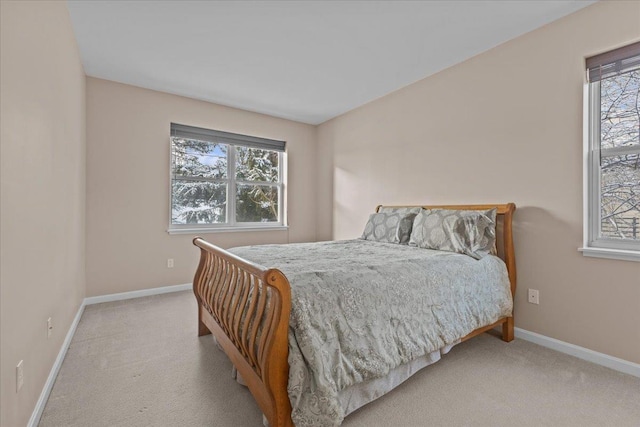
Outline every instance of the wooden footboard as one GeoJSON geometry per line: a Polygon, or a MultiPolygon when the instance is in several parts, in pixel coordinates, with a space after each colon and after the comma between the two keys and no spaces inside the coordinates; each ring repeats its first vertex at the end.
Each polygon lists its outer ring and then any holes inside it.
{"type": "Polygon", "coordinates": [[[288,332],[291,303],[290,285],[286,277],[278,269],[267,269],[244,260],[197,237],[193,243],[201,249],[200,262],[194,278],[193,288],[198,304],[199,336],[213,333],[247,385],[271,426],[278,427],[292,426],[291,407],[287,392],[288,376],[288,332]]]}
{"type": "MultiPolygon", "coordinates": [[[[193,288],[198,304],[199,336],[213,333],[252,393],[271,427],[283,427],[294,426],[291,417],[291,406],[287,392],[289,368],[288,361],[288,333],[291,304],[290,284],[282,272],[276,269],[268,269],[245,260],[199,238],[195,238],[193,243],[201,249],[200,262],[194,278],[193,288]]],[[[516,279],[514,250],[512,232],[512,216],[516,206],[512,203],[499,205],[428,206],[423,208],[436,208],[482,210],[497,208],[499,221],[498,234],[498,254],[506,263],[511,285],[511,293],[515,295],[516,279]]],[[[510,342],[513,338],[513,317],[499,319],[496,323],[478,329],[462,339],[463,341],[497,326],[502,326],[503,340],[510,342]]]]}

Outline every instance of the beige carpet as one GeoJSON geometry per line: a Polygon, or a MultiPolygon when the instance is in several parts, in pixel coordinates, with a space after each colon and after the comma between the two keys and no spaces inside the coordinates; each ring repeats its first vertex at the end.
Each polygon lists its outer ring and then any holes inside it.
{"type": "MultiPolygon", "coordinates": [[[[40,426],[262,426],[261,414],[247,389],[237,384],[231,377],[231,366],[225,355],[214,347],[211,337],[196,338],[196,303],[191,291],[87,306],[44,411],[40,426]]],[[[520,340],[507,344],[495,337],[485,334],[457,346],[439,362],[421,371],[389,394],[366,406],[345,419],[345,426],[640,426],[640,379],[614,371],[520,340]]]]}

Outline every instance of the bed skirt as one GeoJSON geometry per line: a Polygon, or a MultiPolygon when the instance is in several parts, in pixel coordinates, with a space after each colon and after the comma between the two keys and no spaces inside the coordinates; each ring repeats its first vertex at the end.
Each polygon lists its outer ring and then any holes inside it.
{"type": "MultiPolygon", "coordinates": [[[[346,416],[389,392],[401,384],[413,375],[425,367],[435,363],[440,360],[442,356],[448,353],[459,341],[455,343],[447,346],[392,369],[386,376],[366,381],[362,383],[355,384],[339,392],[339,402],[346,416]]],[[[245,382],[234,367],[232,367],[232,377],[241,385],[246,386],[245,382]]],[[[214,335],[213,338],[214,342],[219,349],[222,350],[214,335]]],[[[263,423],[265,427],[269,427],[267,420],[263,416],[263,423]]]]}

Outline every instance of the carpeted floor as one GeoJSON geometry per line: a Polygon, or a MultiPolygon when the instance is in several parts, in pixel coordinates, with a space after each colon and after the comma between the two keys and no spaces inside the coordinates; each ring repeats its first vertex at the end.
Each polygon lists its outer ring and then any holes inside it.
{"type": "MultiPolygon", "coordinates": [[[[262,426],[262,416],[249,391],[231,379],[231,365],[225,355],[215,347],[211,337],[196,337],[196,304],[192,292],[181,292],[131,300],[87,306],[59,374],[39,426],[262,426]]],[[[344,426],[616,426],[640,426],[640,379],[598,366],[521,340],[505,343],[493,336],[485,334],[457,346],[439,362],[422,370],[392,392],[345,418],[344,426]]]]}

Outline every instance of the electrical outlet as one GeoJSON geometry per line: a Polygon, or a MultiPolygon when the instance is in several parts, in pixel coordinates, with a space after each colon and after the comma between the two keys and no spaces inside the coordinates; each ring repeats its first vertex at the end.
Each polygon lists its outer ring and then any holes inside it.
{"type": "Polygon", "coordinates": [[[167,261],[167,268],[173,268],[174,266],[174,259],[170,258],[167,261]]]}
{"type": "Polygon", "coordinates": [[[539,304],[539,291],[534,289],[528,289],[528,302],[534,304],[539,304]]]}
{"type": "Polygon", "coordinates": [[[47,320],[47,338],[50,338],[52,334],[53,326],[52,319],[50,316],[47,320]]]}
{"type": "Polygon", "coordinates": [[[16,392],[20,391],[23,385],[24,380],[23,365],[23,360],[22,360],[17,364],[16,369],[16,392]]]}

